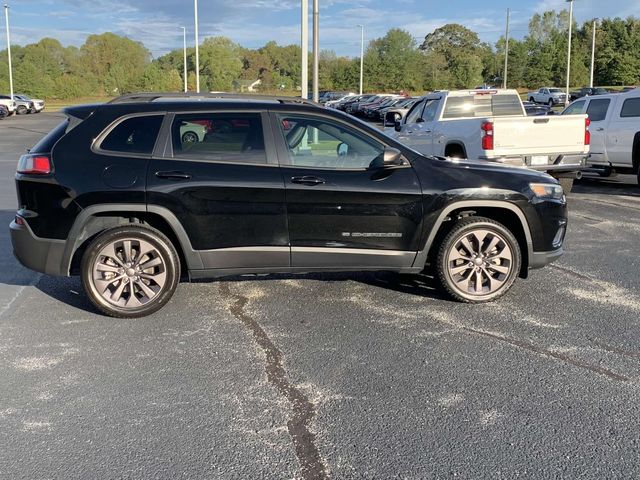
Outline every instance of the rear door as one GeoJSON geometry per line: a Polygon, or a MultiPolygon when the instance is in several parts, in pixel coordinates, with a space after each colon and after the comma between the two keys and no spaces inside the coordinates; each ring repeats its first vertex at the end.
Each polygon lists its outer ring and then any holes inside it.
{"type": "Polygon", "coordinates": [[[284,186],[271,136],[265,133],[266,114],[255,111],[234,111],[213,110],[201,112],[170,114],[164,124],[165,145],[163,158],[152,158],[147,179],[147,199],[149,205],[167,208],[177,217],[189,236],[193,249],[199,251],[205,269],[248,268],[276,268],[289,266],[289,252],[286,219],[284,186]]]}
{"type": "Polygon", "coordinates": [[[397,167],[373,168],[371,163],[380,158],[385,148],[384,143],[371,135],[339,120],[314,113],[273,113],[272,117],[286,190],[289,230],[293,268],[372,268],[376,269],[408,267],[412,265],[418,247],[423,213],[421,188],[416,175],[408,161],[397,167]]]}
{"type": "Polygon", "coordinates": [[[586,113],[590,120],[590,131],[592,132],[591,141],[591,152],[590,159],[594,161],[605,161],[608,157],[608,153],[606,147],[606,138],[607,132],[605,128],[606,126],[608,114],[611,104],[611,99],[607,98],[588,97],[588,103],[586,109],[586,113]]]}

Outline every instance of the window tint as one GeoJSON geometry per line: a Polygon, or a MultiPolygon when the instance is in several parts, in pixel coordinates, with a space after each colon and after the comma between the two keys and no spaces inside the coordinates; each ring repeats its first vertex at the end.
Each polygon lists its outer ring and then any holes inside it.
{"type": "Polygon", "coordinates": [[[163,119],[163,115],[153,115],[129,118],[119,123],[106,137],[99,146],[103,150],[126,153],[145,154],[151,154],[153,150],[160,127],[163,119]]]}
{"type": "Polygon", "coordinates": [[[174,157],[179,157],[210,160],[215,161],[227,161],[243,163],[267,163],[265,150],[263,130],[260,114],[256,113],[217,113],[207,112],[196,114],[179,114],[175,116],[171,130],[174,157]]]}
{"type": "Polygon", "coordinates": [[[409,112],[406,119],[406,124],[411,124],[416,123],[417,119],[421,117],[422,110],[425,104],[424,100],[416,104],[409,112]]]}
{"type": "Polygon", "coordinates": [[[294,166],[339,169],[367,169],[372,162],[383,154],[384,146],[364,134],[354,131],[339,123],[321,118],[306,116],[286,116],[280,115],[279,123],[289,154],[289,163],[294,166]]]}
{"type": "Polygon", "coordinates": [[[478,117],[499,115],[503,116],[510,115],[523,115],[521,104],[519,97],[515,95],[476,95],[449,97],[442,117],[447,119],[458,118],[478,117]]]}
{"type": "Polygon", "coordinates": [[[623,105],[620,116],[623,118],[636,117],[640,117],[640,98],[632,98],[625,100],[623,105]]]}
{"type": "Polygon", "coordinates": [[[610,103],[610,99],[592,99],[589,104],[586,112],[592,122],[603,121],[606,117],[607,111],[610,103]]]}
{"type": "Polygon", "coordinates": [[[562,115],[572,115],[581,114],[583,109],[586,102],[584,101],[577,101],[579,102],[575,102],[565,109],[562,113],[562,115]]]}

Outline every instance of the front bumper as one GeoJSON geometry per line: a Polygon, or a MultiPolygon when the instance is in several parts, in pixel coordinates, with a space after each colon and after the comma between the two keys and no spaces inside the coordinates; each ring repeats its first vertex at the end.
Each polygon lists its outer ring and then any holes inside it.
{"type": "Polygon", "coordinates": [[[32,270],[50,275],[67,276],[69,272],[63,272],[61,266],[66,244],[64,240],[47,239],[38,237],[34,234],[27,224],[19,225],[13,220],[10,225],[11,240],[15,256],[23,266],[32,270]]]}
{"type": "Polygon", "coordinates": [[[550,264],[554,262],[560,258],[564,254],[564,250],[562,247],[556,250],[548,252],[531,252],[529,260],[529,269],[538,269],[550,264]]]}

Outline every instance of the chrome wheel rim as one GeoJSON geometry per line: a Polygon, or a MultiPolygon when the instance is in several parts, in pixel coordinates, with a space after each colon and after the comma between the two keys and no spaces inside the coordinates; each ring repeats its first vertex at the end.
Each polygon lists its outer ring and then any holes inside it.
{"type": "Polygon", "coordinates": [[[182,137],[182,142],[185,143],[195,143],[199,140],[196,134],[192,132],[186,132],[182,137]]]}
{"type": "Polygon", "coordinates": [[[485,296],[494,294],[502,288],[510,277],[513,267],[513,252],[507,241],[498,233],[484,229],[478,229],[464,234],[457,239],[447,258],[447,270],[455,288],[466,295],[479,296],[485,296]]]}
{"type": "Polygon", "coordinates": [[[167,281],[167,273],[164,259],[157,248],[148,241],[132,238],[113,241],[101,249],[94,262],[91,275],[93,286],[101,300],[108,305],[126,309],[134,309],[144,306],[156,298],[164,288],[167,281]]]}

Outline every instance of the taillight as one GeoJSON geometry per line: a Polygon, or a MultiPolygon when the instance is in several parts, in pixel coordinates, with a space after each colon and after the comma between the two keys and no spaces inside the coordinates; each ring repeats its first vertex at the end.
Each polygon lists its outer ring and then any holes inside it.
{"type": "Polygon", "coordinates": [[[585,146],[589,146],[590,144],[591,139],[590,128],[590,124],[591,122],[589,118],[585,118],[585,133],[584,142],[585,146]]]}
{"type": "Polygon", "coordinates": [[[482,122],[481,129],[483,133],[482,142],[482,150],[494,150],[494,126],[492,122],[482,122]]]}
{"type": "Polygon", "coordinates": [[[51,173],[51,161],[49,156],[43,155],[34,155],[29,154],[21,156],[17,169],[17,173],[24,174],[34,174],[43,175],[51,173]]]}

